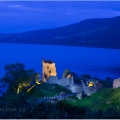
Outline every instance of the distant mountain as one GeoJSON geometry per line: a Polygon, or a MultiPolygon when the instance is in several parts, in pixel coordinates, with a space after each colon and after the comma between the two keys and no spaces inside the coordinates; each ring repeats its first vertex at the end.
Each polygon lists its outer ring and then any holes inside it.
{"type": "Polygon", "coordinates": [[[35,30],[22,33],[8,34],[0,34],[0,43],[14,43],[33,44],[42,44],[55,45],[59,45],[78,46],[85,46],[92,47],[111,48],[116,48],[120,49],[120,16],[112,18],[102,18],[90,19],[84,20],[78,23],[72,24],[67,26],[51,29],[49,29],[35,30]]]}

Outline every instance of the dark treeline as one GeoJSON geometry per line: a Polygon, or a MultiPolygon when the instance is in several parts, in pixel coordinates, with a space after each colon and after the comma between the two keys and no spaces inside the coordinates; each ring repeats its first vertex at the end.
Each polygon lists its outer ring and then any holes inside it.
{"type": "Polygon", "coordinates": [[[99,110],[95,111],[90,111],[89,109],[85,108],[81,108],[74,106],[73,106],[69,104],[64,101],[57,102],[56,104],[48,103],[50,102],[44,102],[36,105],[32,105],[28,104],[21,96],[21,98],[18,104],[17,101],[11,101],[15,103],[14,104],[12,107],[10,104],[6,106],[4,106],[5,102],[4,105],[1,101],[0,106],[1,106],[0,111],[0,119],[19,119],[39,119],[37,118],[42,119],[89,119],[87,118],[95,119],[101,119],[105,118],[109,119],[116,118],[120,118],[120,114],[119,113],[120,111],[113,108],[106,111],[99,110]]]}

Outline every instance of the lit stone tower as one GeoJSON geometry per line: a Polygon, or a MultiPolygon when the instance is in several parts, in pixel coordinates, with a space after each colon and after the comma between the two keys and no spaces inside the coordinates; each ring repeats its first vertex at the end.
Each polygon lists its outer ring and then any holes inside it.
{"type": "Polygon", "coordinates": [[[47,79],[51,76],[56,76],[57,75],[56,70],[56,68],[55,63],[50,60],[46,61],[47,60],[42,60],[42,82],[46,82],[47,79]]]}

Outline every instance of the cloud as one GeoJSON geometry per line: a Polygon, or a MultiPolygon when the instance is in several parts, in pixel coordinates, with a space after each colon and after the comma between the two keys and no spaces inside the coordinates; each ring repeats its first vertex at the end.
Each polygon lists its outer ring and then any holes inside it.
{"type": "Polygon", "coordinates": [[[34,11],[39,10],[37,8],[33,7],[29,7],[20,3],[21,2],[17,3],[19,2],[1,2],[0,0],[0,8],[4,10],[5,9],[9,10],[8,11],[13,9],[14,10],[29,10],[34,11]]]}
{"type": "Polygon", "coordinates": [[[109,17],[119,16],[120,14],[120,10],[106,9],[92,9],[94,10],[90,9],[86,9],[72,8],[66,8],[66,10],[64,9],[63,15],[65,15],[71,17],[69,16],[73,17],[71,16],[75,17],[79,17],[77,16],[81,17],[81,18],[86,16],[87,17],[88,15],[89,18],[96,17],[96,18],[101,17],[106,17],[104,18],[109,17]]]}
{"type": "Polygon", "coordinates": [[[62,26],[74,23],[80,22],[81,20],[93,18],[104,18],[118,16],[120,15],[120,10],[118,6],[116,5],[117,3],[112,6],[111,4],[107,6],[108,3],[103,3],[99,4],[94,2],[95,3],[91,3],[85,2],[87,3],[82,2],[78,3],[80,2],[43,2],[20,2],[15,1],[13,2],[0,2],[0,23],[2,24],[4,24],[2,23],[11,25],[11,23],[18,25],[26,25],[30,26],[34,25],[39,26],[48,26],[48,27],[51,26],[62,26]]]}
{"type": "Polygon", "coordinates": [[[14,4],[16,5],[7,5],[11,8],[23,8],[23,6],[18,4],[14,4]]]}
{"type": "Polygon", "coordinates": [[[26,10],[35,11],[39,9],[37,9],[32,7],[28,7],[24,5],[16,4],[10,4],[8,5],[7,6],[7,7],[12,9],[13,7],[13,9],[22,10],[26,10]]]}
{"type": "MultiPolygon", "coordinates": [[[[115,10],[101,9],[95,8],[91,9],[91,8],[82,7],[81,4],[80,5],[81,7],[77,7],[73,6],[70,5],[66,6],[68,4],[64,5],[65,4],[61,5],[61,3],[58,7],[58,2],[56,6],[54,5],[55,6],[50,6],[48,2],[47,3],[39,2],[38,1],[38,6],[36,2],[33,2],[33,4],[29,2],[28,3],[24,2],[0,2],[0,11],[4,12],[5,14],[9,13],[11,14],[17,12],[18,12],[19,15],[19,11],[21,13],[27,14],[25,15],[29,14],[28,15],[30,14],[34,16],[36,15],[36,17],[39,16],[43,15],[47,17],[48,16],[52,16],[53,14],[57,16],[72,16],[77,15],[82,16],[84,13],[84,17],[86,14],[86,16],[90,14],[96,16],[94,15],[100,16],[98,15],[102,16],[103,14],[103,16],[107,14],[112,15],[114,14],[114,16],[116,15],[120,15],[119,11],[115,10]]],[[[51,2],[50,3],[51,5],[51,2]]]]}

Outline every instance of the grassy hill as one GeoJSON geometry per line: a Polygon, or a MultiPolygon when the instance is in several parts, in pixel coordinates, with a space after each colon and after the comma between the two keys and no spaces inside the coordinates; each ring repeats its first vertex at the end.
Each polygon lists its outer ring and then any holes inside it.
{"type": "MultiPolygon", "coordinates": [[[[120,88],[115,89],[111,88],[103,88],[105,89],[101,90],[100,91],[93,94],[91,96],[85,97],[81,99],[79,99],[75,96],[69,97],[71,98],[66,99],[67,103],[71,104],[75,106],[83,107],[87,107],[91,110],[107,110],[108,108],[117,107],[115,108],[120,109],[120,88]]],[[[29,100],[35,98],[35,99],[40,98],[45,96],[46,97],[50,97],[55,95],[59,95],[60,93],[60,92],[64,91],[65,93],[69,94],[72,92],[68,90],[64,87],[60,86],[56,84],[40,84],[42,85],[38,85],[33,88],[28,94],[29,94],[29,100]]]]}
{"type": "Polygon", "coordinates": [[[28,93],[31,99],[32,98],[36,98],[45,97],[43,96],[49,97],[53,96],[58,95],[61,93],[59,92],[64,92],[68,94],[72,93],[71,92],[71,91],[66,89],[65,87],[55,84],[44,84],[46,83],[42,84],[36,86],[28,93]]]}
{"type": "Polygon", "coordinates": [[[46,29],[30,31],[22,33],[10,34],[0,34],[0,43],[14,43],[33,44],[42,44],[55,45],[82,46],[94,47],[109,48],[116,48],[120,49],[120,15],[119,17],[109,18],[103,18],[89,19],[81,21],[78,23],[72,24],[67,26],[51,29],[46,29]]]}
{"type": "Polygon", "coordinates": [[[91,95],[92,96],[84,97],[84,98],[79,100],[78,98],[74,96],[75,97],[70,97],[75,100],[77,101],[75,102],[74,102],[71,100],[66,100],[67,102],[73,105],[83,107],[87,107],[91,110],[107,110],[108,108],[115,107],[118,109],[120,109],[120,88],[115,89],[111,88],[108,88],[104,89],[91,95]]]}

